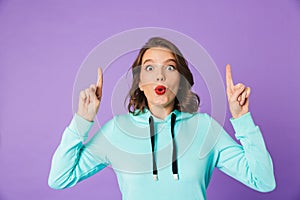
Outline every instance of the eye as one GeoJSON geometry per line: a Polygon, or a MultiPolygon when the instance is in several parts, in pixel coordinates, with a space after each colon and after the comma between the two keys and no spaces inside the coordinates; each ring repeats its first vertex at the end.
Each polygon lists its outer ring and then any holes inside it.
{"type": "Polygon", "coordinates": [[[148,71],[152,71],[154,69],[153,66],[149,65],[145,67],[145,70],[148,71]]]}
{"type": "Polygon", "coordinates": [[[165,68],[170,71],[174,71],[176,69],[173,65],[169,65],[165,68]]]}

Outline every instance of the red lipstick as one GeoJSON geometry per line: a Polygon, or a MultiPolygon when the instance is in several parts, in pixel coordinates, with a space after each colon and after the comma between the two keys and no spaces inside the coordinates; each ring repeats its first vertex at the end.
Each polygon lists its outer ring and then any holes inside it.
{"type": "Polygon", "coordinates": [[[156,94],[161,95],[163,95],[166,91],[166,87],[161,85],[160,85],[156,87],[155,90],[156,94]]]}

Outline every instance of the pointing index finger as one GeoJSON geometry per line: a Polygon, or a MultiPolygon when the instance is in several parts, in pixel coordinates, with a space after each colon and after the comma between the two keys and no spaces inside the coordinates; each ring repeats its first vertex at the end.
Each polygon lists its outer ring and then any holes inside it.
{"type": "Polygon", "coordinates": [[[231,71],[230,65],[228,63],[226,66],[226,79],[227,89],[231,89],[229,90],[233,89],[234,84],[233,83],[231,71]]]}
{"type": "Polygon", "coordinates": [[[102,90],[103,80],[103,76],[102,69],[100,66],[98,69],[98,78],[96,86],[97,87],[96,90],[96,96],[99,98],[97,99],[101,99],[102,95],[102,90]]]}
{"type": "Polygon", "coordinates": [[[101,88],[103,83],[103,80],[102,69],[100,66],[98,69],[98,75],[97,82],[96,86],[101,88]]]}

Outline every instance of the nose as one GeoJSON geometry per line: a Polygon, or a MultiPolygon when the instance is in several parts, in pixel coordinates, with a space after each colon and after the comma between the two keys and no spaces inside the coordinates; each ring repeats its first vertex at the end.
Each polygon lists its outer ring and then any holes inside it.
{"type": "Polygon", "coordinates": [[[165,76],[163,72],[163,70],[159,70],[159,71],[156,76],[157,76],[156,79],[158,81],[165,81],[165,76]]]}
{"type": "Polygon", "coordinates": [[[159,78],[159,77],[155,80],[159,81],[163,81],[165,79],[162,77],[159,78]]]}

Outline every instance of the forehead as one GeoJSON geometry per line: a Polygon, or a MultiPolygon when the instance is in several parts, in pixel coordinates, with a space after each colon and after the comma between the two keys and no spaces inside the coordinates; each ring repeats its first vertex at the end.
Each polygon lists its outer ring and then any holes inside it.
{"type": "Polygon", "coordinates": [[[161,47],[155,47],[148,49],[144,54],[142,59],[142,63],[147,60],[150,60],[156,62],[163,62],[167,60],[174,59],[175,61],[175,57],[174,55],[169,49],[161,47]]]}

